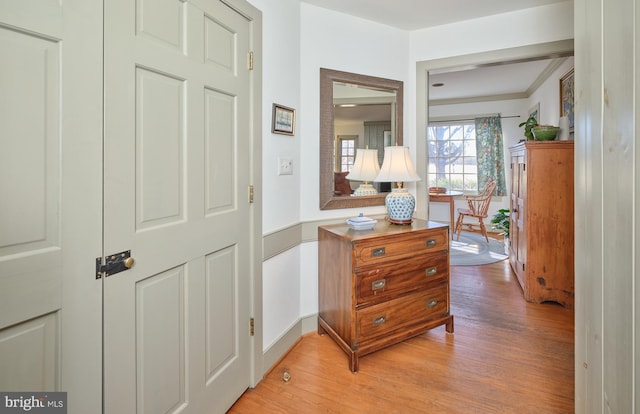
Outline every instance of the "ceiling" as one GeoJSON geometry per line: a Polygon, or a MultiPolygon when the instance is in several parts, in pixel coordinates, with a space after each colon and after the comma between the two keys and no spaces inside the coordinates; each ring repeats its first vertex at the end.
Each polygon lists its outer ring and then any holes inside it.
{"type": "MultiPolygon", "coordinates": [[[[301,0],[302,2],[405,30],[415,30],[497,14],[562,2],[567,0],[450,0],[446,1],[438,0],[301,0]]],[[[441,73],[429,73],[429,84],[444,83],[442,87],[429,86],[430,105],[503,99],[525,98],[557,68],[565,58],[557,58],[522,62],[505,63],[491,66],[452,69],[441,73]]]]}
{"type": "Polygon", "coordinates": [[[390,103],[386,105],[360,105],[346,108],[337,106],[334,109],[334,119],[339,122],[368,121],[389,121],[391,118],[391,108],[390,103]]]}
{"type": "Polygon", "coordinates": [[[328,9],[337,11],[404,30],[416,30],[451,23],[551,4],[564,2],[568,0],[449,0],[445,1],[441,0],[301,0],[302,2],[328,9]]]}
{"type": "Polygon", "coordinates": [[[445,72],[429,74],[429,101],[431,105],[486,101],[493,100],[520,99],[526,98],[542,84],[562,63],[567,57],[562,58],[542,59],[524,62],[504,63],[497,65],[468,68],[452,69],[445,72]],[[443,86],[433,86],[439,84],[443,86]]]}

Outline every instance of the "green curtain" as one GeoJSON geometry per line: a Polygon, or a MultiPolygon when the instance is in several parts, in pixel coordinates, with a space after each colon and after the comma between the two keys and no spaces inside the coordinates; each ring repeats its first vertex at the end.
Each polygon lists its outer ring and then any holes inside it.
{"type": "Polygon", "coordinates": [[[483,190],[490,176],[497,183],[494,195],[499,196],[503,196],[507,194],[506,189],[504,167],[504,157],[502,131],[500,116],[494,116],[490,117],[476,118],[475,123],[478,176],[478,188],[483,190]]]}

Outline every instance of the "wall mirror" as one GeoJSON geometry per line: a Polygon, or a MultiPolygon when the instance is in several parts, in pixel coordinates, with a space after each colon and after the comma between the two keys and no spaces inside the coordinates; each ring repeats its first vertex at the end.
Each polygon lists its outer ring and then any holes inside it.
{"type": "MultiPolygon", "coordinates": [[[[384,199],[390,190],[390,183],[372,183],[379,194],[355,196],[347,190],[340,189],[338,184],[352,167],[358,149],[377,149],[380,166],[383,159],[385,146],[402,144],[403,113],[402,109],[403,97],[403,82],[394,80],[320,68],[320,210],[384,205],[384,199]]],[[[360,182],[347,182],[351,189],[357,188],[360,182]]]]}

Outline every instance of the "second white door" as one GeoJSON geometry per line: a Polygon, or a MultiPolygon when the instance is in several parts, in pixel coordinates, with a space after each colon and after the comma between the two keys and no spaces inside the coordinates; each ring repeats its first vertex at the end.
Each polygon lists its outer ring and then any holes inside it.
{"type": "Polygon", "coordinates": [[[246,194],[250,184],[250,71],[247,65],[250,41],[250,24],[246,18],[218,0],[205,2],[112,0],[105,3],[105,147],[104,242],[105,256],[129,250],[136,262],[130,270],[104,278],[104,347],[105,413],[186,413],[225,412],[250,384],[250,233],[250,205],[246,194]]]}

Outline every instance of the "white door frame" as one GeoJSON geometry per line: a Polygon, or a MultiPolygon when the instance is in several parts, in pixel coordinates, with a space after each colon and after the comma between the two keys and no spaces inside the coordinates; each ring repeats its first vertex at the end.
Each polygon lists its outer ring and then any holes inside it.
{"type": "Polygon", "coordinates": [[[263,60],[262,47],[262,12],[244,0],[220,0],[249,19],[251,29],[251,48],[253,52],[253,68],[251,74],[251,86],[252,127],[250,163],[251,167],[250,175],[253,186],[253,202],[251,210],[252,229],[251,242],[251,276],[252,292],[251,296],[252,308],[252,313],[255,323],[254,335],[252,338],[251,387],[255,387],[263,377],[264,371],[264,362],[262,346],[263,342],[262,269],[263,265],[262,232],[262,96],[262,64],[263,60]]]}

